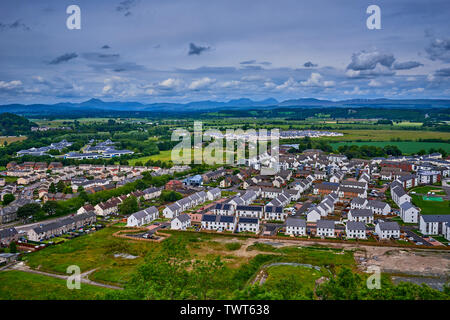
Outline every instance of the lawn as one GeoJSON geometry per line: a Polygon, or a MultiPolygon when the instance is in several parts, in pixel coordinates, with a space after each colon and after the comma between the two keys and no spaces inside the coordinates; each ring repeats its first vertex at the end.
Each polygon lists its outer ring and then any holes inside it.
{"type": "Polygon", "coordinates": [[[437,195],[446,195],[445,191],[440,187],[436,186],[423,186],[421,187],[417,187],[410,190],[411,191],[413,191],[419,194],[426,194],[429,192],[434,192],[436,196],[437,195]]]}
{"type": "Polygon", "coordinates": [[[25,136],[12,136],[8,137],[2,136],[0,138],[0,147],[2,147],[4,146],[4,142],[6,141],[8,145],[15,142],[22,141],[28,138],[25,136]]]}
{"type": "Polygon", "coordinates": [[[305,291],[308,290],[313,291],[315,286],[315,281],[324,275],[329,277],[330,273],[326,272],[319,271],[315,269],[302,266],[279,265],[275,266],[272,266],[266,269],[268,276],[265,285],[269,287],[277,284],[279,280],[284,278],[289,279],[289,277],[294,277],[300,280],[302,284],[305,291]]]}
{"type": "Polygon", "coordinates": [[[55,278],[37,274],[33,274],[21,271],[14,270],[10,271],[0,271],[0,300],[82,300],[101,299],[107,293],[111,291],[110,289],[89,285],[81,283],[81,289],[77,289],[71,290],[67,288],[66,280],[55,278]]]}
{"type": "Polygon", "coordinates": [[[366,142],[335,142],[331,143],[332,147],[336,150],[339,146],[350,145],[355,145],[360,146],[365,145],[370,146],[383,147],[387,145],[392,145],[396,146],[405,154],[414,154],[422,150],[427,151],[432,148],[436,149],[443,148],[446,152],[450,152],[450,144],[446,143],[425,142],[421,142],[413,141],[409,142],[403,141],[404,142],[381,141],[368,141],[366,142]]]}
{"type": "Polygon", "coordinates": [[[135,165],[136,162],[141,162],[145,165],[146,162],[150,160],[157,161],[159,160],[163,162],[167,162],[171,160],[171,154],[172,150],[168,150],[166,151],[160,151],[160,153],[155,155],[138,158],[129,160],[129,164],[131,165],[135,165]]]}
{"type": "Polygon", "coordinates": [[[444,201],[440,202],[436,201],[430,201],[424,200],[423,201],[422,196],[415,195],[413,194],[411,195],[413,204],[420,208],[421,208],[421,214],[450,214],[450,201],[444,201]]]}

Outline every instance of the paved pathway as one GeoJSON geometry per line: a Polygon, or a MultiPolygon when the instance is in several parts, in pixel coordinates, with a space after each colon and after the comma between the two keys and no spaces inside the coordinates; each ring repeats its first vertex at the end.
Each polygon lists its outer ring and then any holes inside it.
{"type": "MultiPolygon", "coordinates": [[[[13,270],[17,270],[25,272],[43,275],[65,280],[67,280],[69,276],[70,275],[63,275],[45,272],[33,269],[32,269],[24,264],[23,262],[19,262],[19,263],[12,265],[9,269],[13,270]]],[[[81,274],[81,282],[87,284],[106,288],[111,289],[119,290],[123,290],[123,288],[121,287],[105,284],[93,281],[88,279],[88,276],[92,273],[96,271],[98,269],[93,269],[88,271],[81,274]]]]}

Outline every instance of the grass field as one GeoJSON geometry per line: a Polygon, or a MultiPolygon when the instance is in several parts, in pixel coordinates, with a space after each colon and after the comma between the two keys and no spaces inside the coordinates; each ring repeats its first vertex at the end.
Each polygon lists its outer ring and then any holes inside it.
{"type": "Polygon", "coordinates": [[[385,142],[377,141],[369,141],[367,142],[335,142],[331,143],[332,147],[336,150],[339,146],[350,145],[356,145],[360,146],[364,145],[380,147],[383,147],[387,145],[393,145],[398,147],[403,153],[408,154],[413,154],[423,150],[427,151],[432,148],[437,149],[441,148],[450,153],[450,144],[446,143],[419,142],[415,141],[407,142],[403,142],[383,141],[385,142]]]}
{"type": "MultiPolygon", "coordinates": [[[[82,273],[97,268],[97,270],[88,277],[92,280],[105,283],[122,285],[127,282],[137,265],[143,262],[145,257],[155,255],[162,247],[161,243],[114,238],[112,234],[121,229],[116,227],[109,227],[94,233],[76,238],[40,251],[28,254],[25,259],[30,267],[53,273],[65,274],[66,268],[70,265],[79,265],[82,273]],[[133,255],[136,259],[115,258],[114,253],[123,253],[133,255]]],[[[248,241],[254,241],[250,238],[244,237],[238,237],[222,234],[212,234],[192,232],[180,232],[167,230],[163,232],[173,234],[167,241],[175,241],[180,240],[186,244],[188,252],[193,259],[205,260],[209,261],[220,255],[227,266],[236,270],[249,262],[259,254],[270,254],[275,261],[307,263],[318,266],[333,265],[338,267],[342,265],[353,266],[355,262],[351,251],[335,250],[311,247],[303,248],[293,247],[275,248],[265,245],[252,245],[248,247],[248,241]]]]}
{"type": "Polygon", "coordinates": [[[450,201],[444,201],[440,202],[436,201],[431,201],[423,200],[421,196],[416,195],[412,194],[411,197],[412,197],[412,201],[417,207],[421,208],[421,214],[450,214],[450,201]]]}
{"type": "Polygon", "coordinates": [[[136,162],[141,162],[144,164],[148,161],[150,160],[157,161],[159,160],[163,162],[167,162],[171,160],[171,154],[172,150],[168,150],[166,151],[160,151],[160,153],[155,155],[138,158],[129,160],[129,164],[131,165],[135,165],[136,162]]]}
{"type": "Polygon", "coordinates": [[[62,279],[58,279],[42,275],[29,273],[20,271],[13,270],[11,271],[0,271],[0,300],[80,300],[101,299],[110,289],[89,285],[82,283],[80,289],[71,290],[67,288],[66,281],[62,279]]]}
{"type": "Polygon", "coordinates": [[[27,137],[26,136],[14,137],[16,136],[10,137],[0,136],[0,147],[3,147],[5,141],[9,144],[19,141],[22,141],[27,139],[27,137]]]}
{"type": "Polygon", "coordinates": [[[419,194],[426,194],[429,192],[434,192],[436,196],[437,195],[446,195],[446,193],[441,187],[435,186],[420,186],[422,187],[417,187],[410,190],[411,191],[413,191],[419,194]]]}
{"type": "Polygon", "coordinates": [[[416,141],[419,139],[439,139],[450,140],[450,132],[423,131],[415,130],[341,130],[337,129],[334,131],[344,133],[344,136],[334,137],[323,137],[318,139],[334,141],[356,141],[354,142],[363,141],[391,141],[397,139],[405,140],[410,141],[416,141]]]}

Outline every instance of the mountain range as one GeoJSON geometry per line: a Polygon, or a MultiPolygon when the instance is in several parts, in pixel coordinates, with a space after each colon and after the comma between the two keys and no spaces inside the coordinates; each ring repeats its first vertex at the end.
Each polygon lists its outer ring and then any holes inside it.
{"type": "Polygon", "coordinates": [[[408,99],[400,100],[380,98],[381,99],[355,99],[336,101],[307,98],[287,100],[280,102],[273,98],[269,98],[261,101],[256,101],[244,98],[223,102],[206,100],[186,103],[170,103],[166,102],[146,104],[138,102],[124,102],[116,101],[108,102],[97,99],[91,99],[80,103],[64,102],[53,104],[32,104],[28,105],[20,104],[16,104],[0,105],[0,113],[5,112],[24,114],[71,113],[77,112],[121,111],[167,112],[203,112],[235,109],[233,110],[248,109],[263,109],[280,107],[285,108],[303,108],[307,107],[311,108],[328,107],[350,107],[354,108],[361,107],[400,108],[450,108],[450,100],[440,99],[408,99]]]}

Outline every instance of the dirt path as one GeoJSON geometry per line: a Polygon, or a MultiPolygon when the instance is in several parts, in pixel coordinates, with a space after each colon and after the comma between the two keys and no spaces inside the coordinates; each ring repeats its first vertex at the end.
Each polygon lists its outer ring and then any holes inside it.
{"type": "MultiPolygon", "coordinates": [[[[32,269],[24,264],[23,262],[19,262],[19,263],[13,265],[8,269],[12,270],[16,270],[31,273],[38,274],[55,278],[66,280],[70,277],[69,276],[45,272],[33,269],[32,269]]],[[[102,287],[110,289],[119,290],[123,290],[123,288],[116,286],[101,283],[93,281],[89,279],[88,278],[89,275],[97,270],[98,269],[93,269],[83,273],[80,275],[81,279],[81,283],[102,287]]]]}

